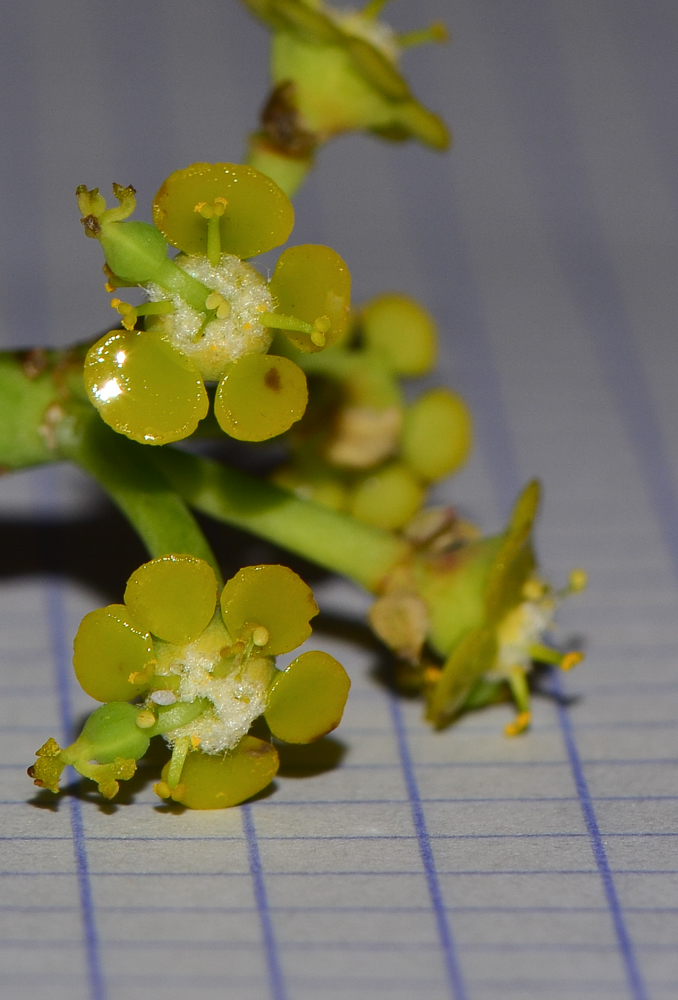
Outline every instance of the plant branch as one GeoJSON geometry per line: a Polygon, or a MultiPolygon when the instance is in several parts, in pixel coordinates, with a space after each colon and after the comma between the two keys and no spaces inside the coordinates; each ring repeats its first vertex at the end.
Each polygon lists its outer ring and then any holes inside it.
{"type": "Polygon", "coordinates": [[[221,574],[215,556],[194,517],[157,467],[149,459],[150,446],[139,445],[109,429],[94,410],[82,404],[72,404],[56,429],[58,456],[70,459],[91,475],[107,492],[136,530],[153,558],[170,553],[189,553],[210,563],[221,582],[221,574]]]}
{"type": "Polygon", "coordinates": [[[273,542],[331,571],[347,576],[370,591],[376,591],[385,576],[410,555],[410,545],[390,533],[367,525],[349,516],[299,498],[290,492],[210,460],[171,448],[159,448],[152,453],[153,462],[181,497],[196,510],[273,542]]]}

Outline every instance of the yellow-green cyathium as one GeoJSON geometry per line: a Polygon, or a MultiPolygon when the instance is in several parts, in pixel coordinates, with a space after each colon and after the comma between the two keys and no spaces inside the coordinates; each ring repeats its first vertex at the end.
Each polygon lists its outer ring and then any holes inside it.
{"type": "Polygon", "coordinates": [[[273,480],[302,496],[349,513],[365,522],[391,531],[404,529],[424,504],[429,486],[463,467],[472,449],[472,419],[463,398],[446,388],[429,389],[408,404],[401,388],[401,380],[429,374],[436,360],[438,333],[432,317],[416,300],[401,294],[385,293],[369,301],[353,315],[342,340],[321,354],[298,358],[309,379],[309,405],[304,416],[289,433],[290,459],[273,472],[273,480]]]}
{"type": "Polygon", "coordinates": [[[242,0],[246,7],[273,31],[271,67],[274,88],[262,114],[262,129],[251,137],[250,162],[275,178],[291,195],[312,164],[314,151],[323,143],[341,133],[363,129],[393,141],[414,138],[435,149],[445,150],[451,140],[444,122],[415,98],[399,67],[403,50],[427,42],[445,42],[448,32],[441,23],[404,34],[398,34],[378,16],[388,0],[372,0],[360,11],[337,8],[318,0],[242,0]]]}
{"type": "Polygon", "coordinates": [[[572,571],[567,588],[556,592],[538,574],[532,543],[532,529],[540,498],[540,484],[533,480],[518,499],[506,530],[500,535],[483,538],[466,537],[432,511],[417,540],[418,553],[409,563],[399,566],[381,584],[381,592],[369,615],[374,630],[408,665],[403,672],[408,684],[420,687],[427,700],[427,718],[440,729],[461,712],[510,695],[518,708],[516,718],[506,726],[506,735],[516,735],[528,728],[531,718],[528,676],[535,662],[554,664],[567,671],[583,659],[582,652],[561,652],[551,644],[554,615],[561,598],[585,588],[587,575],[581,570],[572,571]],[[435,661],[424,650],[425,640],[436,657],[435,661]]]}
{"type": "Polygon", "coordinates": [[[189,437],[209,411],[209,397],[204,383],[215,383],[214,415],[224,432],[240,440],[261,441],[282,433],[303,415],[307,401],[306,376],[293,360],[268,353],[275,330],[282,330],[300,352],[316,352],[330,345],[344,333],[350,302],[350,275],[342,258],[327,246],[305,245],[288,248],[281,255],[269,282],[246,259],[285,243],[293,227],[294,213],[289,199],[274,181],[248,165],[196,163],[169,176],[153,200],[154,225],[128,219],[135,207],[135,190],[113,185],[118,207],[108,208],[98,189],[78,188],[77,195],[86,234],[100,240],[106,260],[107,290],[139,284],[148,300],[137,308],[115,297],[111,303],[122,316],[122,329],[110,331],[89,349],[83,372],[90,401],[114,430],[144,444],[160,445],[189,437]],[[181,251],[173,258],[167,257],[168,247],[181,251]]]}
{"type": "Polygon", "coordinates": [[[253,723],[263,715],[271,735],[290,743],[311,743],[334,729],[340,722],[351,682],[342,666],[326,652],[312,651],[300,654],[282,671],[275,667],[275,656],[295,649],[311,635],[310,619],[319,612],[310,589],[292,570],[280,565],[248,566],[238,572],[219,592],[216,576],[208,563],[189,555],[173,554],[146,562],[128,580],[124,603],[92,611],[83,619],[74,642],[74,671],[84,691],[104,704],[92,713],[77,740],[62,750],[53,738],[37,751],[37,762],[28,770],[37,785],[58,792],[60,774],[67,765],[98,783],[100,792],[109,799],[117,794],[120,780],[132,777],[153,736],[163,735],[173,752],[155,789],[159,796],[199,810],[237,805],[267,786],[278,770],[278,753],[272,742],[248,734],[253,723]]]}

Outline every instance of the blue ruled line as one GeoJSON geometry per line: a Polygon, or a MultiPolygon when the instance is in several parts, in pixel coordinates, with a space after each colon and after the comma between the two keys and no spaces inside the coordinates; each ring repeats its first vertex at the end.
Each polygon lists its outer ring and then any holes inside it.
{"type": "Polygon", "coordinates": [[[467,1000],[468,995],[458,959],[436,869],[424,812],[409,747],[400,702],[391,694],[389,698],[392,719],[396,735],[399,754],[411,808],[413,822],[437,927],[440,944],[444,958],[447,977],[454,1000],[467,1000]]]}
{"type": "Polygon", "coordinates": [[[568,711],[563,702],[563,686],[559,671],[553,671],[551,679],[554,692],[558,695],[557,710],[564,741],[596,864],[602,881],[619,948],[626,970],[631,990],[635,1000],[648,1000],[648,996],[624,917],[602,838],[595,811],[574,737],[572,726],[568,711]]]}
{"type": "Polygon", "coordinates": [[[250,805],[244,803],[241,807],[242,813],[243,829],[247,845],[248,856],[257,909],[260,921],[266,957],[271,996],[274,1000],[287,1000],[287,993],[274,932],[272,917],[269,905],[254,822],[250,805]]]}
{"type": "MultiPolygon", "coordinates": [[[[96,926],[80,800],[72,794],[69,798],[71,826],[76,867],[91,1000],[107,1000],[107,990],[100,959],[99,941],[96,926]]],[[[70,680],[71,664],[67,649],[63,624],[65,612],[59,581],[49,580],[46,585],[47,613],[55,668],[62,732],[66,743],[72,738],[73,721],[70,691],[70,680]]]]}

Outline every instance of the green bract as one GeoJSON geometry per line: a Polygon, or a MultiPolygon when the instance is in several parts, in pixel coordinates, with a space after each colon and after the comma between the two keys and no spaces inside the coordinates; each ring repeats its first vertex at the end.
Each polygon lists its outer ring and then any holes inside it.
{"type": "Polygon", "coordinates": [[[218,808],[236,804],[265,787],[277,771],[278,759],[274,745],[247,735],[253,722],[264,714],[273,735],[289,742],[311,742],[333,729],[341,719],[350,683],[343,667],[327,653],[303,653],[283,671],[276,670],[273,655],[292,650],[311,635],[310,619],[319,612],[309,587],[287,567],[263,565],[243,568],[219,593],[216,575],[207,563],[190,555],[173,554],[145,563],[131,575],[125,593],[125,603],[94,611],[84,618],[73,645],[76,674],[86,693],[106,703],[90,716],[78,740],[63,750],[51,739],[37,752],[38,762],[29,770],[37,785],[57,791],[60,773],[67,764],[98,782],[101,793],[110,798],[118,792],[118,780],[131,777],[152,736],[163,735],[172,748],[172,757],[156,787],[158,794],[193,808],[218,808]],[[129,704],[123,699],[145,696],[144,704],[129,704]]]}
{"type": "Polygon", "coordinates": [[[139,283],[150,300],[137,308],[116,298],[111,302],[121,315],[124,329],[108,333],[89,349],[83,370],[89,399],[112,429],[144,444],[163,445],[191,435],[209,408],[204,382],[218,382],[216,416],[223,430],[242,440],[264,440],[286,431],[303,413],[307,399],[305,375],[292,359],[263,360],[278,329],[303,351],[317,351],[336,340],[345,329],[350,301],[350,275],[342,259],[326,246],[293,246],[282,254],[270,284],[244,259],[282,244],[291,232],[295,216],[289,199],[273,181],[251,166],[198,163],[172,174],[160,188],[152,205],[156,227],[126,219],[135,208],[134,189],[113,185],[119,207],[108,209],[97,189],[79,188],[77,193],[86,233],[100,241],[106,257],[107,289],[139,283]],[[182,252],[171,260],[167,255],[168,244],[182,252]]]}

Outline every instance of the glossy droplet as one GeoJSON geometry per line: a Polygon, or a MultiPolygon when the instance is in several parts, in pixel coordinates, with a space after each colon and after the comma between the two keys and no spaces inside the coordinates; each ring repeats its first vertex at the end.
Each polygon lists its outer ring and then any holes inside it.
{"type": "MultiPolygon", "coordinates": [[[[321,324],[326,348],[336,342],[346,328],[350,303],[351,279],[349,271],[344,261],[334,250],[322,245],[302,245],[286,249],[279,259],[269,287],[277,302],[277,308],[280,313],[293,316],[313,325],[316,320],[326,317],[330,325],[321,324]]],[[[315,352],[323,348],[314,344],[308,335],[285,330],[285,335],[302,351],[315,352]]]]}
{"type": "Polygon", "coordinates": [[[208,410],[208,398],[201,378],[193,363],[154,332],[117,330],[106,335],[90,349],[85,360],[84,377],[89,398],[107,424],[118,432],[142,443],[159,445],[183,439],[192,433],[208,410]]]}
{"type": "Polygon", "coordinates": [[[275,655],[287,652],[295,648],[311,635],[310,619],[319,613],[311,589],[288,567],[277,565],[246,566],[225,584],[221,597],[221,605],[224,622],[233,639],[237,639],[245,624],[263,625],[269,632],[269,642],[261,649],[264,654],[275,655]]]}
{"type": "Polygon", "coordinates": [[[215,415],[222,429],[233,438],[248,441],[262,441],[278,435],[288,430],[304,413],[308,399],[306,376],[295,363],[286,358],[260,354],[249,354],[229,365],[217,391],[214,406],[215,415]]]}
{"type": "Polygon", "coordinates": [[[370,301],[361,311],[361,329],[366,345],[380,354],[394,373],[409,376],[423,375],[431,369],[435,361],[437,336],[435,324],[430,314],[412,298],[397,294],[384,294],[370,301]]]}
{"type": "Polygon", "coordinates": [[[145,563],[135,571],[129,579],[125,593],[125,602],[137,621],[160,639],[178,645],[183,645],[196,639],[204,630],[214,615],[217,595],[217,582],[214,572],[206,562],[193,556],[172,554],[145,563]]]}
{"type": "Polygon", "coordinates": [[[276,677],[272,686],[265,718],[273,735],[289,743],[308,743],[320,738],[337,727],[341,719],[350,688],[350,680],[341,664],[330,655],[320,651],[311,651],[298,657],[276,677]]]}
{"type": "Polygon", "coordinates": [[[96,700],[103,702],[130,700],[148,688],[148,682],[132,683],[128,679],[130,674],[143,673],[148,663],[153,660],[153,649],[151,637],[134,622],[128,608],[123,605],[112,605],[94,611],[85,616],[81,623],[75,638],[73,664],[78,681],[86,693],[96,700]]]}
{"type": "MultiPolygon", "coordinates": [[[[172,798],[190,808],[197,809],[217,809],[230,807],[241,803],[266,787],[277,773],[279,762],[277,751],[271,744],[246,735],[235,748],[227,754],[209,755],[197,751],[189,752],[183,767],[179,784],[172,792],[172,798]]],[[[169,762],[162,770],[162,780],[166,781],[169,768],[169,762]]]]}
{"type": "Polygon", "coordinates": [[[425,491],[421,483],[406,466],[395,461],[367,475],[354,486],[349,496],[348,509],[353,516],[371,525],[389,530],[395,530],[405,525],[414,515],[424,500],[425,491]]]}
{"type": "Polygon", "coordinates": [[[291,203],[285,194],[270,178],[249,166],[226,163],[197,163],[175,172],[163,183],[154,200],[153,207],[154,222],[170,244],[191,255],[206,255],[208,227],[204,218],[195,208],[202,203],[213,204],[217,198],[225,199],[227,204],[219,222],[221,251],[242,258],[247,258],[264,252],[285,242],[293,228],[294,212],[291,203]]]}
{"type": "Polygon", "coordinates": [[[406,410],[401,442],[402,457],[409,467],[425,480],[435,481],[459,469],[468,459],[473,443],[472,419],[468,408],[461,396],[442,388],[425,393],[406,410]]]}

